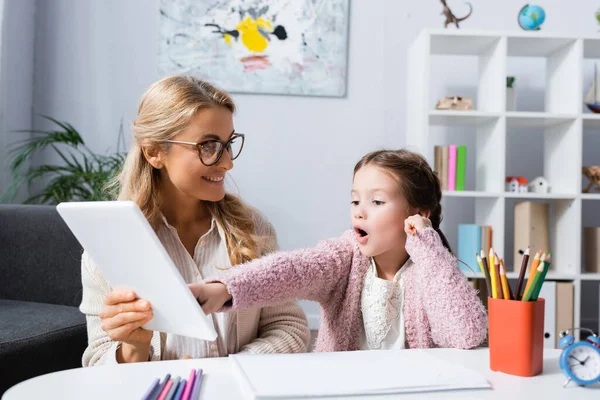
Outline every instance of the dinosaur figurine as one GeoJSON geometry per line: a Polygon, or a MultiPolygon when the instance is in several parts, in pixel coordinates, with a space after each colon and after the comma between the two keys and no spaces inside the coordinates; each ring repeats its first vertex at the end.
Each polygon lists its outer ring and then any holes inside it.
{"type": "Polygon", "coordinates": [[[466,4],[468,5],[470,9],[469,13],[465,16],[460,18],[457,18],[452,12],[448,6],[446,0],[440,0],[443,5],[443,10],[442,14],[445,15],[446,19],[444,25],[445,29],[450,24],[454,23],[458,29],[459,27],[459,22],[461,22],[465,20],[472,15],[473,8],[471,4],[467,2],[466,4]]]}
{"type": "MultiPolygon", "coordinates": [[[[590,166],[588,167],[582,167],[582,173],[589,179],[589,183],[587,187],[582,191],[585,193],[589,193],[593,186],[597,185],[600,186],[600,166],[590,166]]],[[[599,191],[600,187],[599,187],[594,190],[599,191]]]]}

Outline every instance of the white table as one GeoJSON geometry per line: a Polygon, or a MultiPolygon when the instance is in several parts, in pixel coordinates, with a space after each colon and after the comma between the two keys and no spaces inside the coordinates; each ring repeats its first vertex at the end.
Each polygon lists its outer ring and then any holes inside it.
{"type": "MultiPolygon", "coordinates": [[[[242,394],[232,373],[227,358],[168,361],[73,369],[49,374],[30,379],[14,386],[5,393],[1,400],[23,400],[48,398],[97,400],[140,399],[155,378],[163,378],[166,373],[187,378],[192,368],[202,368],[205,374],[202,386],[201,399],[242,399],[242,394]]],[[[536,377],[524,378],[493,372],[489,368],[489,351],[483,348],[475,350],[431,349],[432,354],[450,362],[456,363],[480,372],[492,384],[492,389],[463,391],[441,392],[369,397],[368,399],[378,400],[391,398],[406,399],[468,399],[531,400],[536,398],[549,399],[567,398],[571,400],[584,399],[600,399],[600,388],[581,388],[572,383],[566,388],[562,387],[565,379],[558,365],[559,350],[544,350],[544,372],[536,377]]]]}

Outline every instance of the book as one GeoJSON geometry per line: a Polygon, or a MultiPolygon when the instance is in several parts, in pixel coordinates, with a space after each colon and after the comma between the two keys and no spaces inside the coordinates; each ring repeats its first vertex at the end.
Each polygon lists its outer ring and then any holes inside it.
{"type": "Polygon", "coordinates": [[[490,385],[479,372],[443,360],[422,349],[399,350],[357,351],[293,354],[232,354],[229,358],[235,376],[244,394],[244,399],[281,399],[344,396],[361,396],[427,392],[466,389],[489,389],[490,385]]]}
{"type": "Polygon", "coordinates": [[[459,224],[458,231],[458,259],[460,260],[459,265],[464,272],[472,273],[476,273],[480,271],[476,258],[476,255],[480,253],[482,246],[481,237],[482,239],[482,228],[480,225],[470,224],[459,224]]]}
{"type": "Polygon", "coordinates": [[[467,153],[467,149],[465,145],[457,146],[456,174],[456,191],[464,191],[465,189],[466,162],[467,153]]]}
{"type": "Polygon", "coordinates": [[[434,146],[434,169],[437,174],[439,179],[440,179],[440,184],[442,180],[442,156],[443,146],[436,145],[438,146],[434,146]]]}
{"type": "Polygon", "coordinates": [[[455,145],[449,145],[448,148],[448,191],[456,191],[456,178],[457,146],[455,145]]]}
{"type": "Polygon", "coordinates": [[[441,166],[442,168],[440,177],[441,179],[442,189],[443,191],[448,190],[448,162],[449,150],[448,146],[443,146],[442,149],[442,161],[441,166]]]}

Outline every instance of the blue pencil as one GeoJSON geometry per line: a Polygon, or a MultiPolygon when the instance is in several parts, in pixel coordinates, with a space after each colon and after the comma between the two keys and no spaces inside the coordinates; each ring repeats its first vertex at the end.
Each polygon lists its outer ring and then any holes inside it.
{"type": "Polygon", "coordinates": [[[191,393],[190,400],[194,400],[199,399],[200,390],[203,371],[202,369],[198,369],[197,372],[194,382],[193,388],[191,393]]]}
{"type": "Polygon", "coordinates": [[[173,398],[173,400],[180,400],[183,393],[184,388],[187,382],[187,380],[186,379],[182,379],[180,383],[178,388],[173,398]]]}
{"type": "Polygon", "coordinates": [[[148,397],[148,400],[157,400],[160,395],[164,387],[169,380],[171,376],[171,374],[167,373],[163,380],[159,385],[157,389],[148,397]]]}
{"type": "Polygon", "coordinates": [[[152,395],[158,387],[159,385],[159,380],[160,379],[156,378],[148,389],[147,391],[142,398],[143,400],[147,400],[151,398],[152,395]]]}
{"type": "Polygon", "coordinates": [[[164,400],[172,400],[178,388],[179,384],[181,378],[178,376],[173,380],[173,384],[171,387],[164,400]]]}

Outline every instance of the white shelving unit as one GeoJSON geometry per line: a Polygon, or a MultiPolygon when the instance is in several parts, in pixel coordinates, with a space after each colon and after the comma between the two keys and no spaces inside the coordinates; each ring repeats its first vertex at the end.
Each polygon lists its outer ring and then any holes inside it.
{"type": "MultiPolygon", "coordinates": [[[[583,108],[583,91],[584,63],[586,59],[600,59],[600,39],[546,35],[539,32],[502,32],[440,29],[423,31],[411,45],[408,55],[408,75],[407,146],[424,154],[433,166],[434,146],[460,142],[452,139],[451,132],[447,134],[445,144],[433,131],[441,127],[447,130],[462,130],[461,134],[473,132],[472,145],[467,148],[467,159],[471,164],[466,173],[474,176],[464,192],[444,192],[444,218],[458,209],[472,207],[473,220],[460,222],[493,226],[493,248],[506,259],[509,278],[517,278],[518,274],[512,265],[513,242],[507,239],[508,230],[512,236],[512,208],[515,202],[521,200],[543,201],[550,204],[550,244],[553,260],[547,279],[574,281],[574,325],[581,326],[582,281],[600,281],[600,274],[589,274],[582,272],[582,202],[600,200],[600,194],[582,194],[582,176],[581,172],[585,130],[600,130],[600,115],[588,114],[583,108]],[[507,163],[511,134],[514,130],[543,132],[543,143],[539,145],[543,163],[543,175],[551,182],[552,190],[549,194],[522,193],[518,194],[505,192],[505,179],[508,167],[507,163]],[[432,63],[444,59],[444,65],[452,67],[455,56],[475,58],[478,72],[472,85],[477,87],[474,111],[442,111],[434,109],[437,99],[432,97],[432,63]],[[506,87],[507,67],[511,57],[526,57],[543,58],[546,81],[543,112],[506,111],[506,87]]],[[[456,243],[456,224],[448,226],[443,223],[442,228],[452,243],[456,243]]],[[[598,295],[585,301],[598,301],[598,295]]],[[[482,278],[476,272],[472,277],[482,278]]]]}

